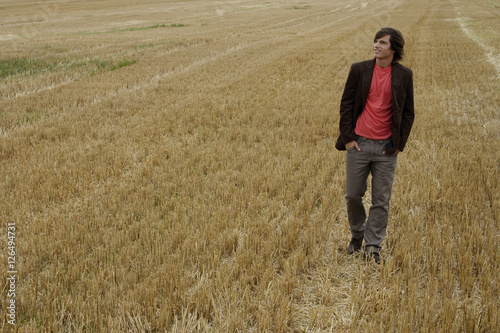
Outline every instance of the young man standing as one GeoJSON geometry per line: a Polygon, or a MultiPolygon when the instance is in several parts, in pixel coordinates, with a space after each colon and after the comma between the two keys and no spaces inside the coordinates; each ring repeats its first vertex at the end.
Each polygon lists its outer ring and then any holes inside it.
{"type": "Polygon", "coordinates": [[[346,201],[349,225],[352,237],[348,248],[349,255],[362,250],[363,239],[365,242],[364,253],[367,258],[373,258],[378,264],[380,260],[380,245],[385,236],[388,218],[389,204],[398,153],[404,149],[414,121],[413,79],[412,70],[398,63],[403,57],[404,39],[400,32],[392,28],[383,28],[375,34],[374,45],[374,59],[353,64],[347,78],[340,105],[340,135],[336,144],[337,150],[347,150],[346,163],[346,201]],[[367,219],[362,199],[367,188],[367,177],[372,173],[372,202],[367,219]]]}

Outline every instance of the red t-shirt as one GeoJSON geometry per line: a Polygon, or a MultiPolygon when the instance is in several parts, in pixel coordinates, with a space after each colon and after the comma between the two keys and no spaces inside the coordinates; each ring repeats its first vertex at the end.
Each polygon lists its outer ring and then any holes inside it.
{"type": "Polygon", "coordinates": [[[364,109],[358,119],[354,130],[357,135],[374,140],[379,140],[388,139],[392,134],[393,122],[391,81],[392,73],[392,67],[382,68],[375,63],[370,89],[364,109]]]}

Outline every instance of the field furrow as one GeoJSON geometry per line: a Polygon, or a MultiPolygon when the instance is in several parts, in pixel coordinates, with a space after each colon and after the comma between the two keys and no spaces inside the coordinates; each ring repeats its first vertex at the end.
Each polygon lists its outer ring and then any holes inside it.
{"type": "Polygon", "coordinates": [[[136,1],[132,0],[25,2],[4,1],[0,6],[0,207],[0,260],[8,272],[15,267],[16,284],[0,273],[0,283],[5,287],[0,302],[2,331],[205,332],[333,332],[342,331],[421,332],[496,332],[500,327],[500,290],[496,278],[500,274],[499,97],[500,80],[496,58],[500,49],[497,2],[361,0],[260,2],[255,0],[223,1],[136,1]],[[406,150],[399,154],[387,236],[382,251],[384,262],[379,267],[345,251],[350,238],[344,199],[345,154],[333,148],[338,135],[338,106],[351,63],[371,58],[374,33],[385,25],[402,30],[406,40],[404,64],[414,71],[416,119],[406,150]],[[6,232],[15,224],[15,238],[6,232]],[[16,327],[8,322],[14,313],[16,327]],[[6,266],[13,256],[15,266],[6,266]],[[14,299],[15,310],[7,309],[14,299]],[[15,296],[6,292],[14,286],[15,296]]]}

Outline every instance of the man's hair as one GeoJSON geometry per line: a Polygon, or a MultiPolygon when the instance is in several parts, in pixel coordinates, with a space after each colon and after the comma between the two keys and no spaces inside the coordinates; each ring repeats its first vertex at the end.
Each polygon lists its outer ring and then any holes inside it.
{"type": "Polygon", "coordinates": [[[393,28],[388,27],[384,27],[376,33],[374,41],[385,36],[390,35],[390,40],[391,48],[394,52],[393,63],[397,62],[403,59],[404,53],[404,46],[405,42],[403,36],[401,32],[393,28]]]}

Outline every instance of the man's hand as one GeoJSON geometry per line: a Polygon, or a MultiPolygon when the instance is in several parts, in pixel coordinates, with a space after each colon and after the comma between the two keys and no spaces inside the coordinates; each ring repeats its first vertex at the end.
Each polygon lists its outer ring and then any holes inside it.
{"type": "Polygon", "coordinates": [[[350,142],[345,145],[346,149],[346,150],[351,148],[355,146],[358,151],[362,151],[361,150],[357,142],[357,141],[354,140],[350,142]]]}

